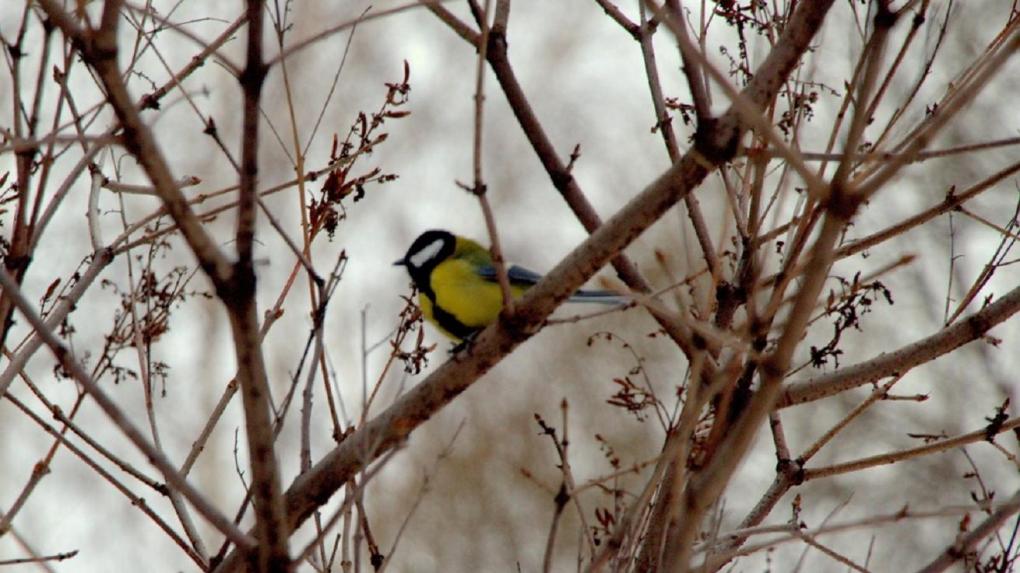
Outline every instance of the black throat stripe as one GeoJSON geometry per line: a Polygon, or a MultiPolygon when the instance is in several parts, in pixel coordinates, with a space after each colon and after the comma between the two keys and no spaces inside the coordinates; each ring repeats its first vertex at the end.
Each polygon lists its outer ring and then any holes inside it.
{"type": "Polygon", "coordinates": [[[432,303],[432,313],[435,320],[443,329],[459,339],[465,339],[481,329],[467,326],[460,321],[452,314],[448,312],[437,304],[435,296],[433,292],[427,292],[426,294],[432,303]]]}

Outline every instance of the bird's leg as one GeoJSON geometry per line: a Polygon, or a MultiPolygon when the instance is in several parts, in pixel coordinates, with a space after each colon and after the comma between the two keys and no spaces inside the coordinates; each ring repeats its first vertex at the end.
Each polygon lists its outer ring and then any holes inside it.
{"type": "Polygon", "coordinates": [[[476,339],[480,330],[477,330],[470,333],[459,342],[452,346],[448,353],[453,357],[462,351],[466,350],[468,355],[470,355],[476,339]]]}

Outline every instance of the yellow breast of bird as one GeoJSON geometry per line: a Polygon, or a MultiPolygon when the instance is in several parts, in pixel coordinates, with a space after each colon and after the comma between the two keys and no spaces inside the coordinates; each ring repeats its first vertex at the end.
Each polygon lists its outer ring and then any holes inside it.
{"type": "MultiPolygon", "coordinates": [[[[465,326],[479,328],[495,322],[502,307],[502,293],[497,282],[487,280],[477,275],[469,263],[458,259],[450,259],[437,266],[433,271],[430,278],[430,284],[436,296],[436,304],[452,315],[465,326]]],[[[512,290],[515,298],[519,298],[526,289],[513,285],[512,290]]],[[[433,313],[430,307],[426,317],[433,313]]]]}

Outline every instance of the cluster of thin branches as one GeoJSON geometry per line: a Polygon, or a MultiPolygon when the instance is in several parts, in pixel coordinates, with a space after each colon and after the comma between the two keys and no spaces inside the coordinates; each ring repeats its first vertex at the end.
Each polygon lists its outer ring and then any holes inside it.
{"type": "MultiPolygon", "coordinates": [[[[865,519],[804,528],[797,496],[788,522],[766,525],[783,498],[803,484],[985,442],[1016,468],[1016,449],[999,442],[1020,425],[1007,400],[969,433],[931,437],[919,446],[828,465],[815,462],[820,452],[880,401],[926,399],[892,392],[911,371],[970,344],[998,344],[988,332],[1020,311],[1020,287],[994,296],[988,287],[1007,265],[1017,234],[1017,212],[1001,224],[971,207],[1017,173],[1020,161],[986,174],[872,233],[849,239],[851,225],[907,167],[1017,145],[1020,139],[982,140],[951,148],[930,147],[995,82],[1020,46],[1020,12],[1011,6],[991,20],[996,29],[933,101],[922,101],[955,18],[953,9],[923,0],[834,6],[834,1],[700,3],[592,0],[641,56],[650,100],[650,123],[671,165],[605,221],[571,173],[580,155],[561,156],[519,80],[506,43],[512,14],[509,0],[469,1],[462,15],[446,3],[426,0],[330,26],[295,42],[289,20],[294,5],[253,1],[211,41],[194,34],[168,14],[116,0],[71,10],[54,0],[39,0],[23,6],[17,30],[3,30],[13,106],[0,149],[12,168],[0,174],[3,211],[0,397],[53,440],[28,478],[1,510],[0,535],[14,535],[25,554],[4,563],[74,560],[74,552],[43,556],[18,531],[18,520],[58,452],[68,451],[145,513],[200,571],[360,568],[364,556],[375,570],[388,567],[408,521],[392,540],[379,541],[366,516],[366,487],[416,430],[543,327],[556,307],[601,268],[611,264],[634,306],[657,321],[657,336],[682,353],[687,370],[666,395],[651,382],[640,354],[614,334],[599,334],[589,344],[622,343],[636,363],[626,376],[616,378],[610,404],[659,425],[661,441],[655,458],[628,463],[606,440],[602,443],[613,472],[582,482],[572,469],[566,402],[559,422],[535,421],[554,446],[562,482],[551,490],[555,507],[544,551],[543,569],[552,570],[564,512],[574,510],[582,526],[578,558],[586,570],[719,570],[740,557],[798,542],[853,570],[873,567],[825,545],[821,535],[938,517],[961,529],[953,544],[926,558],[926,571],[941,571],[961,561],[978,570],[1009,570],[1020,549],[1002,530],[1020,513],[1020,489],[1005,496],[985,492],[973,505],[877,512],[865,519]],[[327,356],[323,324],[349,258],[342,252],[325,263],[314,258],[312,244],[333,237],[367,187],[395,180],[395,169],[365,164],[388,139],[387,126],[406,117],[412,70],[386,84],[379,107],[358,115],[347,133],[332,137],[325,165],[306,164],[323,116],[304,134],[288,66],[296,55],[371,18],[403,17],[403,11],[438,19],[476,53],[472,182],[462,186],[479,199],[504,295],[501,319],[384,408],[381,397],[398,364],[408,374],[422,373],[433,355],[411,298],[388,339],[361,352],[389,351],[356,413],[344,404],[327,356]],[[942,329],[859,363],[845,341],[873,308],[897,300],[884,277],[917,261],[913,254],[840,278],[835,269],[858,254],[895,247],[909,230],[959,213],[998,234],[1000,243],[954,305],[947,296],[942,329]],[[482,148],[493,77],[552,184],[590,235],[520,300],[511,297],[500,248],[499,214],[488,198],[482,148]],[[236,370],[182,462],[162,445],[156,399],[172,368],[152,352],[178,307],[215,303],[228,321],[236,370]],[[179,176],[147,115],[173,96],[192,109],[210,146],[231,165],[237,185],[189,196],[200,180],[179,176]],[[212,433],[239,392],[247,454],[236,458],[244,502],[230,516],[188,477],[212,433]],[[681,210],[697,245],[697,264],[670,284],[654,284],[623,251],[640,234],[674,210],[681,210]],[[772,484],[734,529],[723,530],[716,510],[764,426],[776,461],[772,484]],[[85,189],[89,255],[71,274],[31,281],[54,227],[79,189],[85,189]],[[313,323],[284,394],[273,395],[263,340],[286,310],[304,306],[313,323]],[[241,95],[235,146],[182,85],[211,61],[233,76],[241,95]],[[811,62],[825,24],[839,16],[852,23],[861,46],[838,90],[813,79],[811,62]],[[784,410],[850,394],[857,404],[799,452],[790,448],[783,422],[784,410]],[[272,233],[286,245],[293,261],[273,306],[259,311],[254,253],[260,237],[272,233]],[[85,357],[69,316],[98,289],[115,301],[114,324],[85,357]],[[77,420],[89,400],[161,477],[112,448],[77,420]],[[296,177],[275,187],[260,185],[259,141],[272,137],[285,149],[296,177]],[[291,484],[282,482],[278,439],[287,422],[300,427],[300,469],[291,484]],[[67,405],[28,367],[44,346],[57,361],[47,376],[74,381],[75,395],[67,405]],[[289,124],[281,129],[265,119],[263,91],[270,70],[282,84],[289,124]],[[155,38],[177,33],[200,47],[184,66],[172,69],[155,38]],[[105,381],[140,384],[145,396],[143,429],[105,381]],[[318,411],[332,429],[331,449],[314,461],[310,428],[318,411]],[[685,93],[667,94],[660,58],[681,62],[685,93]],[[717,183],[725,216],[710,224],[698,192],[717,183]],[[264,198],[288,191],[300,218],[291,223],[264,198]],[[217,234],[216,217],[228,212],[237,222],[227,242],[217,234]],[[111,240],[101,204],[115,204],[119,232],[111,240]],[[825,100],[837,109],[830,124],[818,125],[815,109],[825,100]],[[173,513],[156,511],[141,492],[167,497],[173,513]],[[167,257],[183,248],[193,257],[185,264],[166,264],[167,257]],[[138,216],[134,194],[159,200],[138,216]],[[156,60],[169,80],[159,85],[148,66],[156,60]],[[638,475],[641,487],[626,491],[618,479],[638,475]],[[293,302],[301,278],[307,285],[307,302],[293,302]],[[243,36],[243,61],[226,48],[243,36]],[[667,37],[677,52],[664,55],[656,37],[667,37]],[[937,39],[925,51],[917,47],[925,32],[937,39]],[[201,532],[194,513],[217,534],[201,532]],[[95,82],[85,90],[72,74],[95,82]],[[721,59],[708,48],[722,42],[721,59]]],[[[340,61],[323,107],[325,111],[345,60],[340,61]]]]}

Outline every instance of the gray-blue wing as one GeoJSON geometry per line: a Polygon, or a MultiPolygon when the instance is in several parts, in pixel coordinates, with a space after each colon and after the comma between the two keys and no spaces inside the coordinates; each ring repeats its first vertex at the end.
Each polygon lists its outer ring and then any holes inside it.
{"type": "MultiPolygon", "coordinates": [[[[517,265],[511,265],[507,270],[508,279],[513,284],[526,287],[536,284],[542,277],[542,275],[517,265]]],[[[494,281],[498,281],[496,269],[493,265],[487,265],[479,267],[477,271],[480,276],[488,280],[494,281]]]]}
{"type": "MultiPolygon", "coordinates": [[[[579,290],[567,300],[571,302],[578,302],[608,304],[612,305],[623,304],[628,304],[630,300],[611,291],[597,290],[579,290]]],[[[512,265],[507,270],[508,278],[511,284],[526,287],[532,286],[542,279],[543,275],[517,265],[512,265]]],[[[495,267],[490,265],[486,265],[477,269],[478,274],[487,280],[498,281],[497,274],[495,267]]]]}

